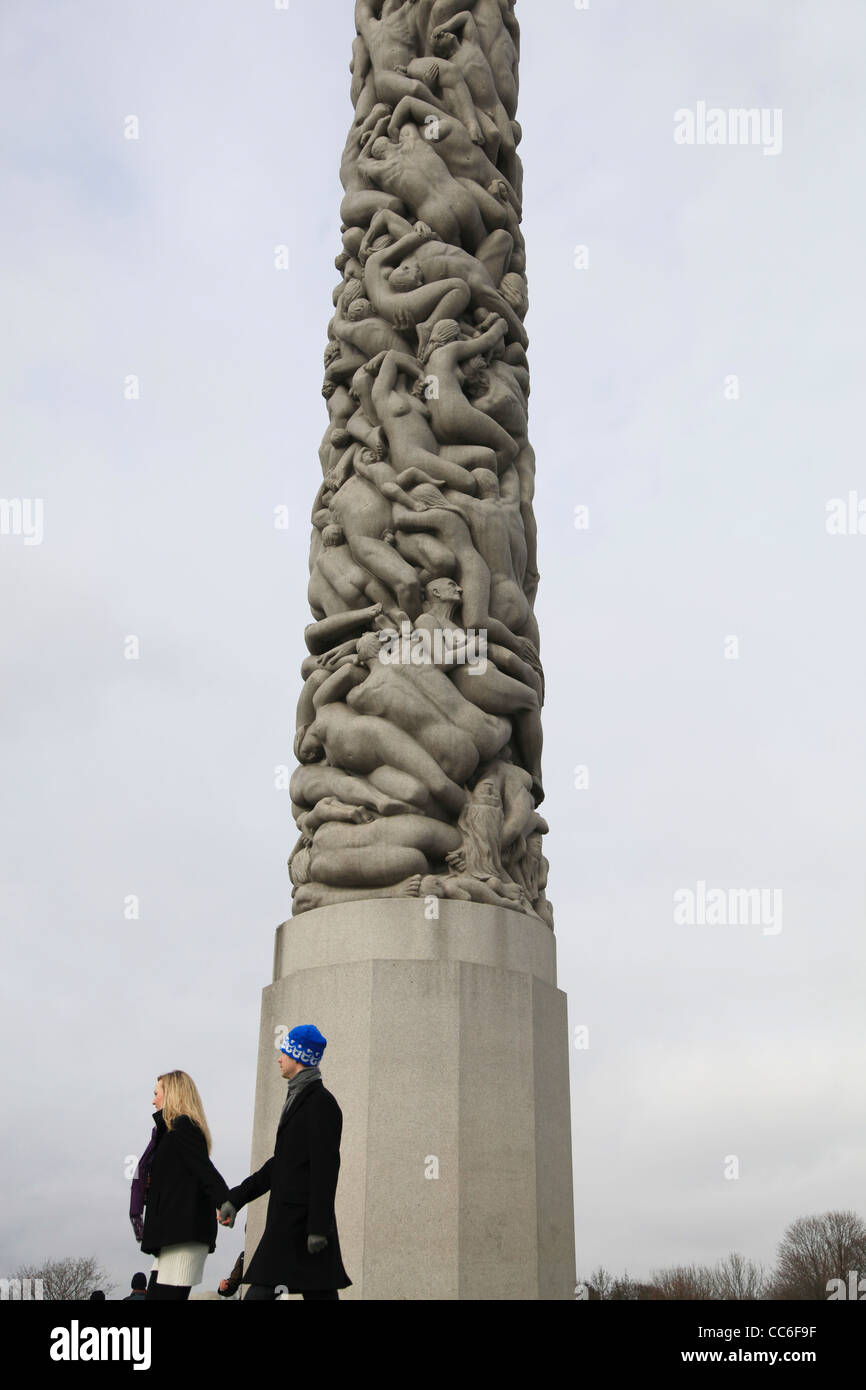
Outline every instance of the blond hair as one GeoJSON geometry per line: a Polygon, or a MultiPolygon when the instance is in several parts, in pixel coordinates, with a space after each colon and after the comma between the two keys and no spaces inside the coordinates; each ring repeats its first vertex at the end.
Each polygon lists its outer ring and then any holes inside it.
{"type": "Polygon", "coordinates": [[[162,1114],[168,1131],[172,1129],[174,1120],[179,1116],[185,1115],[197,1125],[205,1137],[208,1154],[211,1150],[212,1141],[200,1095],[194,1082],[188,1074],[179,1069],[159,1076],[158,1081],[162,1083],[164,1091],[162,1114]]]}

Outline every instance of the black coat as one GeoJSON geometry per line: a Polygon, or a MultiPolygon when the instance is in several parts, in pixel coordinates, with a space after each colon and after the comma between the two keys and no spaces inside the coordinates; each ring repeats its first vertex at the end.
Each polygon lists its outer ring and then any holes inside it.
{"type": "Polygon", "coordinates": [[[289,1292],[346,1288],[352,1284],[342,1264],[334,1207],[339,1168],[342,1113],[336,1100],[319,1078],[303,1087],[278,1126],[274,1154],[262,1167],[229,1193],[229,1201],[238,1209],[270,1190],[265,1230],[244,1275],[244,1283],[286,1287],[289,1292]],[[308,1234],[327,1235],[328,1245],[316,1255],[307,1254],[308,1234]]]}
{"type": "Polygon", "coordinates": [[[160,1110],[154,1117],[157,1129],[157,1141],[152,1160],[147,1191],[141,1249],[143,1253],[157,1255],[162,1246],[194,1242],[206,1243],[211,1252],[215,1249],[217,1225],[216,1210],[228,1197],[228,1186],[208,1156],[206,1140],[200,1128],[186,1115],[177,1116],[170,1131],[160,1110]]]}

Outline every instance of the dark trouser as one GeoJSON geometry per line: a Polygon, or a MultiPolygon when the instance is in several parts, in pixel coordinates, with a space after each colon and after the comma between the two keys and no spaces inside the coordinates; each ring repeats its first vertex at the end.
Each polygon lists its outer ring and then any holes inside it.
{"type": "MultiPolygon", "coordinates": [[[[251,1300],[265,1300],[272,1301],[277,1298],[277,1287],[251,1284],[246,1294],[244,1301],[251,1300]]],[[[304,1300],[320,1300],[339,1301],[339,1293],[335,1290],[302,1290],[304,1300]]]]}
{"type": "Polygon", "coordinates": [[[151,1272],[144,1300],[180,1301],[188,1299],[191,1286],[177,1286],[157,1283],[158,1275],[158,1269],[151,1272]]]}

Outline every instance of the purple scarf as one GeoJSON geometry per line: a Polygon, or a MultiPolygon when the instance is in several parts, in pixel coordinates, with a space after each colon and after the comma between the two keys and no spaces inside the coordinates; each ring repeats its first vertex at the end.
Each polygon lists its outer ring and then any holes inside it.
{"type": "Polygon", "coordinates": [[[149,1144],[138,1162],[132,1179],[130,1208],[129,1213],[136,1239],[140,1243],[143,1233],[143,1216],[150,1170],[157,1139],[157,1127],[154,1126],[149,1144]]]}

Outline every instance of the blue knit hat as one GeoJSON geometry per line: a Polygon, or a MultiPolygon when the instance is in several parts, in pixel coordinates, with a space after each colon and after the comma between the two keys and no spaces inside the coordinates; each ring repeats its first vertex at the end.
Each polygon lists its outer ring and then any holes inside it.
{"type": "Polygon", "coordinates": [[[306,1066],[318,1066],[328,1041],[314,1025],[300,1025],[291,1030],[283,1040],[280,1051],[306,1066]]]}

